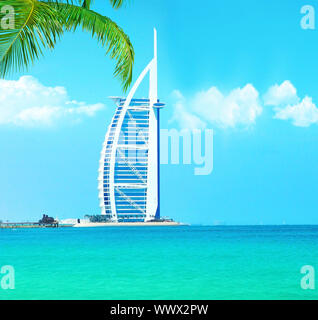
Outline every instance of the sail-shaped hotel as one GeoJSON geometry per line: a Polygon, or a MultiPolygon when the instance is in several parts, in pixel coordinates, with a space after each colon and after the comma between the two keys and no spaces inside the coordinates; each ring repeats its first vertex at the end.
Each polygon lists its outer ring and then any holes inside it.
{"type": "Polygon", "coordinates": [[[105,220],[112,222],[148,222],[160,219],[160,198],[159,181],[160,177],[159,158],[159,111],[165,105],[158,100],[157,89],[157,37],[156,30],[154,30],[154,57],[139,77],[126,98],[112,97],[117,107],[114,115],[107,131],[101,154],[98,183],[101,213],[105,220]],[[139,99],[134,97],[138,88],[149,72],[149,98],[139,99]]]}

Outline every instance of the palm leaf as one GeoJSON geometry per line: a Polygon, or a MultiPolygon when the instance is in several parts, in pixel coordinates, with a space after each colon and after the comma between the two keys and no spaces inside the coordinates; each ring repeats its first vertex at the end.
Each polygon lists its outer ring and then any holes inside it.
{"type": "MultiPolygon", "coordinates": [[[[134,60],[134,52],[133,47],[128,37],[118,25],[110,19],[106,17],[85,8],[90,6],[92,0],[45,0],[41,1],[33,0],[2,0],[3,5],[10,5],[14,7],[15,11],[15,26],[13,30],[4,30],[0,28],[0,77],[3,77],[9,73],[27,68],[42,54],[44,48],[48,48],[53,49],[57,40],[65,30],[70,31],[74,31],[79,27],[86,31],[90,32],[106,49],[106,53],[109,53],[111,58],[117,60],[114,75],[119,77],[123,84],[123,89],[126,91],[132,80],[132,72],[134,60]],[[80,6],[72,5],[77,2],[80,6]]],[[[115,7],[119,7],[125,0],[110,0],[115,7]]]]}
{"type": "Polygon", "coordinates": [[[111,5],[116,9],[120,8],[126,1],[127,3],[127,0],[110,0],[111,5]]]}
{"type": "Polygon", "coordinates": [[[60,15],[61,22],[68,31],[75,31],[79,26],[83,30],[91,33],[92,37],[97,39],[106,49],[106,54],[110,54],[110,58],[117,60],[117,63],[115,68],[114,75],[119,77],[123,83],[123,88],[125,92],[132,82],[132,73],[134,61],[134,50],[129,38],[119,26],[109,18],[101,15],[95,12],[82,7],[71,5],[51,3],[47,3],[52,7],[57,9],[60,15]]]}
{"type": "MultiPolygon", "coordinates": [[[[117,9],[121,7],[122,7],[123,4],[129,0],[109,0],[111,4],[113,7],[113,8],[117,9]]],[[[91,4],[95,1],[93,0],[82,0],[82,7],[87,8],[85,9],[90,9],[91,4]]]]}
{"type": "Polygon", "coordinates": [[[26,68],[36,59],[43,54],[43,48],[54,48],[57,40],[63,32],[63,26],[60,21],[56,19],[56,11],[46,3],[34,0],[6,0],[2,1],[3,5],[11,5],[15,11],[15,24],[14,29],[0,29],[0,76],[3,77],[8,73],[26,68]]]}

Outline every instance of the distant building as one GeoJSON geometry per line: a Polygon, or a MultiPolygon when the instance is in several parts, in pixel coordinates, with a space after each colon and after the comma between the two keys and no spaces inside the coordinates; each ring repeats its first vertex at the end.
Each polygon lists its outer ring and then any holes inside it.
{"type": "Polygon", "coordinates": [[[54,224],[58,222],[52,217],[47,216],[49,215],[44,214],[43,215],[42,219],[40,219],[38,223],[41,224],[54,224]]]}
{"type": "Polygon", "coordinates": [[[157,95],[157,38],[155,29],[154,34],[154,57],[139,77],[126,98],[113,97],[117,108],[107,132],[101,155],[99,173],[99,195],[101,211],[104,220],[118,222],[143,222],[160,219],[159,160],[159,111],[165,105],[159,102],[157,95]],[[136,91],[148,73],[150,74],[149,97],[142,99],[133,98],[136,91]]]}

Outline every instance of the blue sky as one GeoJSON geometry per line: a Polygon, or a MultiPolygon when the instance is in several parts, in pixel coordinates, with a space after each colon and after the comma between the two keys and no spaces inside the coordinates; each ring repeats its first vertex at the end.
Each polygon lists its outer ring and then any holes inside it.
{"type": "MultiPolygon", "coordinates": [[[[134,74],[135,79],[152,57],[153,26],[158,29],[159,65],[159,96],[167,105],[161,114],[161,128],[178,128],[189,126],[203,126],[214,130],[214,170],[209,176],[194,176],[193,165],[163,165],[161,169],[162,176],[161,205],[162,214],[189,223],[213,224],[219,222],[230,224],[318,224],[317,203],[318,154],[317,145],[318,139],[317,114],[318,94],[316,77],[318,70],[318,31],[300,29],[301,7],[308,4],[318,7],[315,2],[299,0],[261,1],[205,0],[198,5],[192,1],[144,0],[133,0],[123,9],[114,11],[106,1],[97,0],[94,8],[115,20],[129,35],[135,47],[136,59],[134,74]]],[[[49,52],[26,73],[14,75],[10,79],[17,81],[23,74],[28,76],[17,82],[1,82],[0,87],[0,220],[36,220],[44,213],[61,218],[78,217],[91,213],[99,213],[97,182],[98,161],[105,133],[115,107],[107,96],[122,95],[120,82],[112,76],[114,64],[104,53],[103,49],[87,34],[78,32],[64,36],[53,52],[49,52]],[[21,90],[28,93],[28,100],[18,96],[21,90]]]]}

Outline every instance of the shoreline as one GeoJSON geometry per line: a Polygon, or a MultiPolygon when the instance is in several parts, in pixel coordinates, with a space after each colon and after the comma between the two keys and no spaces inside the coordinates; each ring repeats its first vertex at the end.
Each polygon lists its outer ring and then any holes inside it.
{"type": "Polygon", "coordinates": [[[106,223],[82,223],[73,225],[74,228],[93,227],[134,227],[138,226],[142,227],[153,226],[182,226],[187,225],[177,222],[125,222],[119,223],[110,222],[106,223]]]}
{"type": "Polygon", "coordinates": [[[20,225],[13,224],[9,225],[0,225],[0,229],[35,229],[52,228],[69,228],[73,226],[71,225],[57,225],[59,226],[53,225],[20,225]]]}

